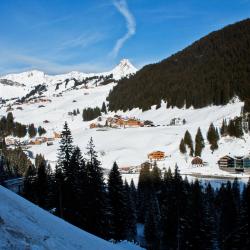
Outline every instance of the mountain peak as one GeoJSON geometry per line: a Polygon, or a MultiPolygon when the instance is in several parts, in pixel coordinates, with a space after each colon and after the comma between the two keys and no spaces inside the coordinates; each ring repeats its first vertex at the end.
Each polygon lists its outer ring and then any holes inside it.
{"type": "Polygon", "coordinates": [[[115,79],[119,79],[128,75],[136,73],[137,70],[129,60],[130,59],[122,59],[120,62],[111,72],[113,75],[115,79]]]}

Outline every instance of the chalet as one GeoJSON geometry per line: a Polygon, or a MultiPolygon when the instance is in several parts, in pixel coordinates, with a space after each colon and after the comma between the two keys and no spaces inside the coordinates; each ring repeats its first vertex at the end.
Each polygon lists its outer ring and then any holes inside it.
{"type": "Polygon", "coordinates": [[[184,124],[183,120],[182,119],[178,117],[179,118],[175,118],[171,119],[170,124],[170,126],[179,126],[184,124]]]}
{"type": "Polygon", "coordinates": [[[57,132],[53,132],[55,140],[56,139],[57,139],[61,138],[61,134],[57,132]]]}
{"type": "Polygon", "coordinates": [[[148,154],[148,159],[151,161],[155,161],[164,160],[166,156],[165,157],[165,152],[161,151],[155,151],[148,154]]]}
{"type": "Polygon", "coordinates": [[[233,168],[234,166],[234,158],[231,157],[227,155],[222,157],[221,157],[218,162],[219,167],[222,168],[233,168]]]}
{"type": "Polygon", "coordinates": [[[16,139],[14,138],[9,137],[5,138],[5,144],[8,146],[15,145],[16,141],[16,139]]]}
{"type": "Polygon", "coordinates": [[[249,155],[245,157],[243,161],[244,167],[245,168],[250,168],[250,155],[249,155]]]}
{"type": "Polygon", "coordinates": [[[95,123],[91,123],[89,126],[90,129],[97,128],[97,124],[95,123]]]}
{"type": "Polygon", "coordinates": [[[127,174],[131,173],[132,168],[128,166],[122,166],[124,167],[119,167],[119,170],[121,174],[127,174]]]}
{"type": "Polygon", "coordinates": [[[53,141],[47,141],[47,146],[52,146],[53,145],[53,141]]]}
{"type": "Polygon", "coordinates": [[[41,145],[42,143],[42,141],[37,139],[33,140],[30,140],[29,144],[32,145],[41,145]]]}
{"type": "Polygon", "coordinates": [[[203,160],[199,157],[197,157],[193,158],[193,160],[191,162],[192,166],[196,166],[199,167],[204,166],[204,164],[203,160]]]}
{"type": "Polygon", "coordinates": [[[127,119],[129,120],[125,121],[125,126],[128,125],[126,126],[133,127],[142,127],[144,125],[143,122],[139,121],[141,120],[133,119],[127,119]]]}

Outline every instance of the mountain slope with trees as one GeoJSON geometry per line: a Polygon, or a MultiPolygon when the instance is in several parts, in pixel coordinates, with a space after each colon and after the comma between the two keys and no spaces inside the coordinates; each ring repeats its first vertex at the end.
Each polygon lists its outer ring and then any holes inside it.
{"type": "MultiPolygon", "coordinates": [[[[121,79],[108,97],[109,105],[109,110],[126,110],[139,107],[145,110],[149,109],[153,105],[159,105],[162,100],[166,100],[169,106],[176,106],[180,108],[184,106],[198,108],[204,107],[212,104],[217,105],[223,105],[227,103],[236,95],[242,100],[249,104],[250,83],[250,19],[246,19],[209,34],[181,51],[158,63],[145,66],[134,75],[129,78],[121,79]]],[[[249,105],[245,108],[249,109],[249,105]]]]}

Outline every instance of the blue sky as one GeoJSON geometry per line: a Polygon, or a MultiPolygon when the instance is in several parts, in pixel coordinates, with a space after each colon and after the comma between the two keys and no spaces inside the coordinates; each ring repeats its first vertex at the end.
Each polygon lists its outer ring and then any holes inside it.
{"type": "Polygon", "coordinates": [[[0,75],[15,72],[33,69],[39,69],[51,74],[62,73],[74,70],[79,70],[85,72],[96,72],[110,69],[123,58],[129,58],[133,64],[139,68],[146,64],[159,61],[182,49],[203,36],[226,25],[250,17],[250,0],[24,0],[0,0],[0,7],[1,18],[0,27],[0,75]]]}

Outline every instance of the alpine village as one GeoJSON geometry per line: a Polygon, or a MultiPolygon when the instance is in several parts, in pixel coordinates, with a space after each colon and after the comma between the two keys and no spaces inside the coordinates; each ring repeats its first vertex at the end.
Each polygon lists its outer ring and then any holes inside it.
{"type": "Polygon", "coordinates": [[[21,250],[241,250],[250,250],[250,18],[250,1],[236,0],[206,1],[137,1],[127,0],[75,1],[63,0],[48,1],[38,0],[34,1],[4,0],[0,2],[2,19],[0,48],[0,249],[21,250]]]}

